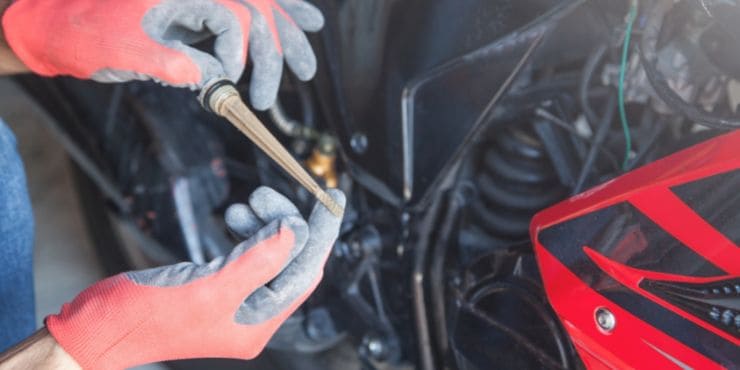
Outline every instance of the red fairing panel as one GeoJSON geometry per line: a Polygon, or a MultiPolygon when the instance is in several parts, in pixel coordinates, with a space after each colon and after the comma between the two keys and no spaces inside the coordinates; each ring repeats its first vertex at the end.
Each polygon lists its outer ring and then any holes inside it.
{"type": "Polygon", "coordinates": [[[680,152],[629,173],[541,212],[532,221],[531,234],[548,299],[568,332],[584,363],[590,368],[648,368],[657,369],[680,368],[740,368],[740,205],[740,131],[735,131],[680,152]],[[596,324],[596,311],[603,308],[612,313],[616,323],[610,331],[596,324]]]}

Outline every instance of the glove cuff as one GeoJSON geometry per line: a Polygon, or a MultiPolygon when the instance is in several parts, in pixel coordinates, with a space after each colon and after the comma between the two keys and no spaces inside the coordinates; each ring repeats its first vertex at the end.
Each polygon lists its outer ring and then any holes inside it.
{"type": "Polygon", "coordinates": [[[100,282],[87,289],[71,302],[63,305],[59,314],[48,316],[45,323],[50,333],[63,349],[84,369],[122,369],[140,364],[135,358],[118,356],[114,347],[128,335],[139,328],[149,317],[146,312],[138,312],[135,318],[120,317],[133,307],[143,307],[132,300],[138,299],[137,288],[123,273],[100,282]]]}

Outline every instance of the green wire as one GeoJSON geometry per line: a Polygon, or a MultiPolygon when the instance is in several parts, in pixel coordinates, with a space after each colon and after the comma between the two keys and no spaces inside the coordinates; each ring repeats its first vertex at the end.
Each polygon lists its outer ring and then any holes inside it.
{"type": "Polygon", "coordinates": [[[625,107],[624,88],[625,78],[628,61],[630,42],[633,28],[637,13],[637,0],[632,0],[627,19],[621,63],[618,90],[618,100],[620,117],[625,139],[625,154],[623,164],[623,171],[628,169],[629,156],[632,150],[632,143],[630,130],[625,107]]]}

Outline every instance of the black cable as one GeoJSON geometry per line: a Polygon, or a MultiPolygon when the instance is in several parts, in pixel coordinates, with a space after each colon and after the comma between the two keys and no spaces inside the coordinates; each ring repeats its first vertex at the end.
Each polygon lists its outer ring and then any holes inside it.
{"type": "Polygon", "coordinates": [[[649,82],[661,100],[673,110],[687,118],[694,123],[713,128],[727,130],[740,128],[740,121],[730,118],[720,117],[688,103],[672,89],[657,67],[657,49],[658,38],[662,28],[664,15],[673,7],[673,2],[669,0],[662,0],[655,2],[648,12],[645,26],[640,47],[640,55],[642,64],[649,82]]]}
{"type": "Polygon", "coordinates": [[[740,121],[734,119],[716,116],[684,101],[668,84],[662,76],[655,65],[646,60],[642,54],[641,58],[648,80],[661,100],[673,110],[682,115],[694,123],[716,129],[729,130],[740,128],[740,121]]]}
{"type": "Polygon", "coordinates": [[[124,89],[124,85],[118,84],[113,87],[113,89],[106,113],[103,128],[104,126],[104,132],[105,138],[111,138],[113,130],[117,121],[119,111],[122,100],[124,89]]]}
{"type": "Polygon", "coordinates": [[[307,83],[300,81],[296,79],[295,84],[296,91],[298,95],[301,108],[302,118],[302,122],[305,126],[310,127],[315,127],[316,118],[316,114],[314,106],[311,92],[310,87],[307,83]]]}
{"type": "Polygon", "coordinates": [[[589,97],[589,88],[596,69],[601,62],[608,48],[606,45],[600,45],[597,49],[592,52],[589,56],[584,67],[578,94],[581,107],[588,122],[591,127],[595,127],[599,120],[598,116],[591,107],[589,97]]]}
{"type": "MultiPolygon", "coordinates": [[[[501,321],[488,314],[471,303],[465,303],[461,308],[481,320],[486,324],[500,331],[509,337],[523,349],[527,351],[532,355],[546,368],[561,369],[566,369],[561,364],[567,364],[567,357],[561,355],[560,364],[550,356],[550,354],[539,348],[523,334],[518,331],[513,329],[501,321]]],[[[561,341],[556,343],[565,345],[561,341]]]]}
{"type": "Polygon", "coordinates": [[[575,186],[573,190],[574,195],[581,192],[596,160],[599,149],[603,144],[609,131],[610,126],[613,123],[614,115],[617,104],[616,94],[613,93],[609,95],[606,107],[606,110],[600,122],[592,145],[589,151],[585,162],[582,168],[575,186]]]}
{"type": "MultiPolygon", "coordinates": [[[[535,112],[537,116],[553,124],[569,133],[578,140],[588,144],[589,147],[594,146],[594,140],[580,135],[572,125],[548,111],[542,108],[538,108],[535,112]]],[[[597,146],[599,150],[609,161],[615,171],[620,171],[620,167],[619,162],[612,152],[602,146],[597,146]]]]}

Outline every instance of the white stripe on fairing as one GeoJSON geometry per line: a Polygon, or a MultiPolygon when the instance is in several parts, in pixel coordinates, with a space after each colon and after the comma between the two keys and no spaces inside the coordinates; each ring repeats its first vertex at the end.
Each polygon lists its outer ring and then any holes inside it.
{"type": "Polygon", "coordinates": [[[645,343],[657,352],[684,370],[693,370],[693,368],[664,351],[652,344],[648,342],[643,339],[644,344],[645,343]]]}

